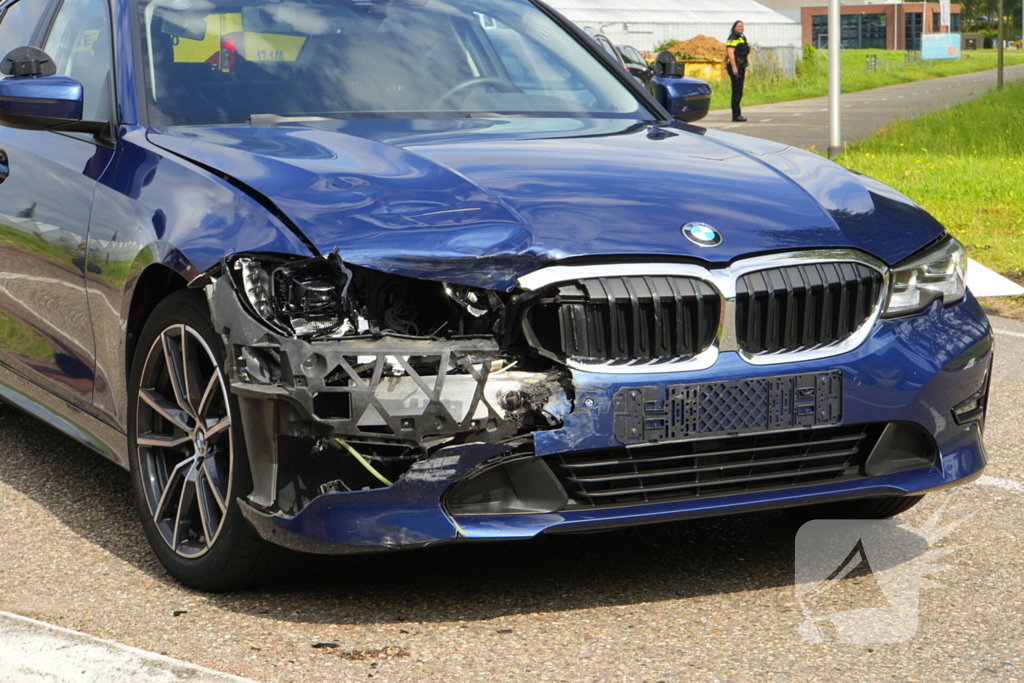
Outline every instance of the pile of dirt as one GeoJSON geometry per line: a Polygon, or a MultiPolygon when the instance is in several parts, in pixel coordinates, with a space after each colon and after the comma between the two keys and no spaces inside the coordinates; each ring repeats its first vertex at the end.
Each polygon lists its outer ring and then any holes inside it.
{"type": "Polygon", "coordinates": [[[668,49],[672,52],[685,54],[685,58],[724,61],[726,57],[726,45],[715,38],[699,35],[694,38],[676,43],[668,49]]]}

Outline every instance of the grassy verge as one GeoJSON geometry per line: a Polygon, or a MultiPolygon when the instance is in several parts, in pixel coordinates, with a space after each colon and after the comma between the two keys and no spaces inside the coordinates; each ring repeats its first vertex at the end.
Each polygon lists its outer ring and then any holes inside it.
{"type": "MultiPolygon", "coordinates": [[[[1024,83],[1013,83],[999,91],[993,90],[971,101],[920,118],[895,123],[856,145],[850,146],[838,160],[842,165],[875,178],[894,187],[916,201],[943,223],[965,244],[971,257],[990,268],[1024,284],[1024,83]]],[[[1000,313],[1024,313],[1024,296],[1003,302],[1008,308],[1000,313]]]]}
{"type": "MultiPolygon", "coordinates": [[[[842,50],[842,92],[855,92],[884,86],[930,79],[996,68],[997,55],[994,50],[964,52],[960,59],[919,61],[908,65],[904,64],[904,51],[850,50],[842,50]],[[865,70],[866,57],[870,55],[878,55],[878,70],[865,70]]],[[[800,64],[796,78],[759,78],[755,67],[748,71],[743,100],[745,106],[825,96],[828,91],[827,77],[828,61],[826,52],[814,51],[800,64]]],[[[724,109],[730,106],[731,86],[726,82],[712,83],[712,109],[724,109]]],[[[1004,62],[1008,66],[1024,63],[1024,54],[1008,50],[1004,62]]]]}

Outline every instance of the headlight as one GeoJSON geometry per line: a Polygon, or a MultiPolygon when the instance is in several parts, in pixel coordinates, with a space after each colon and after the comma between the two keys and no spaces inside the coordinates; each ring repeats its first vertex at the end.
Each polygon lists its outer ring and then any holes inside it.
{"type": "Polygon", "coordinates": [[[891,290],[884,317],[897,317],[921,311],[935,300],[941,298],[945,304],[955,303],[965,295],[966,283],[967,256],[963,246],[954,237],[948,237],[922,255],[917,255],[893,268],[891,274],[891,290]]]}
{"type": "Polygon", "coordinates": [[[297,261],[279,261],[271,259],[242,256],[235,259],[231,266],[238,288],[257,315],[278,330],[300,337],[325,336],[335,331],[345,323],[351,312],[347,294],[351,273],[334,253],[325,258],[316,258],[297,261]]]}
{"type": "Polygon", "coordinates": [[[307,340],[336,339],[352,335],[393,336],[442,338],[454,335],[488,335],[496,333],[494,325],[501,317],[505,304],[496,292],[437,281],[423,280],[354,265],[348,267],[336,252],[323,257],[294,260],[271,254],[238,254],[226,260],[223,267],[231,276],[235,291],[249,313],[279,333],[307,340]]]}

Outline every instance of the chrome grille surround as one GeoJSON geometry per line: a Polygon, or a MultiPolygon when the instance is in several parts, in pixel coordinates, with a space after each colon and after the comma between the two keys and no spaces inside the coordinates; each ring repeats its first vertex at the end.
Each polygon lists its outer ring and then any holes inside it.
{"type": "Polygon", "coordinates": [[[518,284],[524,290],[533,292],[554,284],[589,278],[625,276],[664,275],[688,277],[704,281],[717,291],[723,302],[717,335],[712,346],[696,356],[685,359],[665,358],[632,363],[589,361],[573,358],[567,359],[566,365],[574,370],[614,374],[664,373],[707,369],[715,364],[721,352],[735,352],[747,363],[758,366],[816,360],[843,354],[859,347],[871,334],[879,320],[890,289],[890,269],[884,262],[863,252],[850,249],[818,249],[782,253],[742,259],[722,268],[707,268],[695,264],[662,262],[646,263],[642,262],[552,266],[535,271],[520,278],[518,284]],[[741,277],[754,272],[817,263],[852,263],[864,265],[878,272],[883,279],[878,298],[864,322],[848,336],[834,343],[793,351],[787,350],[769,353],[750,353],[740,348],[736,333],[736,313],[737,283],[741,277]]]}

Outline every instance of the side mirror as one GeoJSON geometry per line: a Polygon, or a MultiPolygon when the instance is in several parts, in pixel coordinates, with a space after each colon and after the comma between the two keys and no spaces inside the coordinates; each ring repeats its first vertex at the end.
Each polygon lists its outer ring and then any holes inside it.
{"type": "Polygon", "coordinates": [[[674,54],[664,49],[656,55],[652,68],[656,76],[684,76],[683,69],[676,59],[674,54]]]}
{"type": "Polygon", "coordinates": [[[0,72],[7,77],[0,80],[0,125],[31,130],[43,130],[80,123],[83,112],[83,85],[70,77],[56,75],[52,60],[43,51],[33,47],[23,47],[11,51],[0,63],[0,72]]]}
{"type": "Polygon", "coordinates": [[[699,120],[705,117],[709,111],[711,99],[711,88],[707,83],[701,80],[687,77],[663,76],[654,76],[651,83],[652,90],[656,98],[674,118],[691,123],[699,120]]]}
{"type": "Polygon", "coordinates": [[[83,87],[77,80],[68,77],[53,75],[34,78],[20,78],[10,77],[0,80],[0,125],[31,130],[44,130],[78,123],[82,120],[83,104],[83,87]]]}

